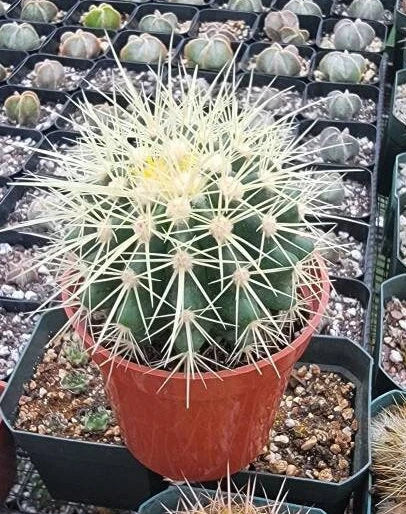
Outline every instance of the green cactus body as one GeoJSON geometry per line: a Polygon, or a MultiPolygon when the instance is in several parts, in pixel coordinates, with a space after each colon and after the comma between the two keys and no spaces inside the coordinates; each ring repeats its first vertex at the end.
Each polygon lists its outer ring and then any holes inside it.
{"type": "Polygon", "coordinates": [[[99,39],[93,34],[80,29],[75,32],[64,32],[61,37],[61,42],[59,50],[60,55],[65,56],[86,59],[92,59],[98,56],[101,51],[101,47],[99,39]]]}
{"type": "Polygon", "coordinates": [[[298,49],[291,45],[283,47],[276,43],[265,49],[255,57],[256,68],[258,71],[273,75],[296,76],[300,75],[302,68],[298,49]]]}
{"type": "Polygon", "coordinates": [[[65,343],[63,350],[64,350],[64,355],[70,364],[75,367],[79,367],[84,366],[88,363],[89,359],[89,355],[84,349],[83,344],[76,342],[69,342],[65,343]]]}
{"type": "Polygon", "coordinates": [[[7,98],[4,103],[4,108],[8,119],[11,121],[23,126],[35,126],[40,118],[41,110],[40,102],[38,96],[33,91],[25,91],[20,94],[15,94],[7,98]]]}
{"type": "Polygon", "coordinates": [[[76,395],[84,392],[87,390],[90,380],[86,373],[78,370],[74,370],[69,372],[61,379],[60,384],[63,389],[67,390],[76,395]]]}
{"type": "Polygon", "coordinates": [[[120,50],[120,60],[132,62],[138,62],[156,64],[163,61],[167,57],[168,51],[164,43],[154,36],[146,33],[139,35],[130,35],[127,44],[120,50]]]}
{"type": "Polygon", "coordinates": [[[65,79],[65,71],[63,65],[59,61],[46,59],[44,61],[36,63],[34,68],[35,78],[35,83],[38,87],[43,88],[52,89],[56,89],[64,83],[65,79]]]}
{"type": "Polygon", "coordinates": [[[139,21],[138,30],[145,32],[154,32],[167,33],[169,34],[176,31],[178,24],[178,20],[177,15],[171,12],[162,13],[158,10],[155,10],[153,14],[146,15],[139,21]]]}
{"type": "Polygon", "coordinates": [[[227,7],[228,9],[233,10],[248,12],[262,12],[264,9],[264,7],[261,0],[229,0],[227,7]]]}
{"type": "Polygon", "coordinates": [[[327,99],[328,112],[331,119],[337,119],[345,121],[353,120],[355,116],[360,113],[362,106],[361,98],[356,93],[351,93],[347,90],[343,91],[336,90],[329,93],[327,99]]]}
{"type": "Polygon", "coordinates": [[[122,21],[120,13],[110,5],[106,3],[103,3],[99,5],[92,5],[87,13],[82,16],[80,21],[85,27],[90,28],[97,28],[109,30],[118,30],[121,26],[122,21]]]}
{"type": "Polygon", "coordinates": [[[361,18],[373,20],[381,20],[384,16],[384,6],[380,0],[353,0],[348,9],[348,14],[355,18],[361,18]]]}
{"type": "Polygon", "coordinates": [[[293,12],[300,15],[315,15],[320,17],[324,16],[323,15],[322,11],[318,4],[311,0],[290,0],[285,6],[284,8],[293,12]]]}
{"type": "Polygon", "coordinates": [[[31,51],[37,49],[41,43],[41,39],[33,26],[27,23],[19,23],[14,22],[3,24],[0,28],[0,46],[5,49],[24,51],[31,51]]]}
{"type": "Polygon", "coordinates": [[[231,62],[234,56],[230,43],[227,38],[218,36],[209,39],[205,38],[197,38],[189,41],[185,46],[184,51],[184,55],[187,60],[189,66],[196,65],[202,68],[210,70],[219,70],[231,62]]]}
{"type": "Polygon", "coordinates": [[[86,432],[95,433],[105,432],[107,429],[111,421],[111,414],[108,410],[103,407],[99,407],[86,413],[82,418],[82,423],[86,432]]]}
{"type": "Polygon", "coordinates": [[[350,134],[348,128],[341,131],[336,127],[328,127],[321,132],[320,137],[320,145],[321,143],[320,155],[324,162],[330,162],[340,164],[345,164],[352,158],[358,155],[360,149],[359,146],[358,140],[350,134]]]}
{"type": "Polygon", "coordinates": [[[7,71],[5,67],[1,64],[0,65],[0,81],[2,81],[6,79],[7,77],[7,71]]]}
{"type": "Polygon", "coordinates": [[[332,52],[325,55],[321,60],[319,64],[319,69],[330,82],[338,82],[359,83],[361,80],[366,67],[366,62],[363,56],[356,54],[345,52],[332,52]]]}
{"type": "Polygon", "coordinates": [[[334,26],[334,45],[337,50],[362,51],[366,49],[371,44],[375,37],[375,31],[369,24],[364,22],[359,19],[353,21],[349,19],[342,19],[334,26]]]}
{"type": "Polygon", "coordinates": [[[306,30],[301,30],[299,26],[299,21],[296,15],[292,12],[284,9],[283,11],[271,12],[267,15],[264,21],[264,30],[267,36],[272,40],[276,42],[280,42],[288,44],[304,45],[309,38],[309,32],[306,30]]]}
{"type": "Polygon", "coordinates": [[[58,13],[58,7],[52,2],[48,0],[31,0],[26,2],[25,2],[21,10],[21,19],[28,21],[35,22],[41,22],[48,23],[54,20],[58,13]]]}

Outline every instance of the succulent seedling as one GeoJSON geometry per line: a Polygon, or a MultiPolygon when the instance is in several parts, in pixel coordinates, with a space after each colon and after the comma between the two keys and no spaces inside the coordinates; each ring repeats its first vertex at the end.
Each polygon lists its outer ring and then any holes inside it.
{"type": "Polygon", "coordinates": [[[81,342],[70,341],[65,343],[63,349],[64,355],[70,364],[75,367],[79,367],[84,366],[88,363],[89,359],[89,355],[84,348],[81,342]]]}
{"type": "Polygon", "coordinates": [[[233,10],[248,12],[262,12],[264,9],[264,7],[261,0],[229,0],[227,7],[228,9],[233,10]]]}
{"type": "Polygon", "coordinates": [[[336,127],[327,127],[320,133],[320,154],[324,162],[328,162],[340,164],[345,164],[349,160],[357,156],[360,150],[358,140],[350,134],[348,128],[346,128],[342,131],[336,127]]]}
{"type": "Polygon", "coordinates": [[[59,50],[60,55],[64,56],[87,59],[92,59],[97,57],[102,50],[99,38],[98,38],[92,33],[79,29],[75,32],[68,31],[62,34],[61,38],[61,42],[59,50]]]}
{"type": "Polygon", "coordinates": [[[82,423],[84,426],[86,432],[97,433],[106,431],[108,427],[111,422],[111,412],[104,407],[100,407],[95,409],[90,410],[83,415],[82,419],[82,423]]]}
{"type": "Polygon", "coordinates": [[[88,28],[96,28],[110,30],[118,30],[121,26],[122,21],[120,12],[117,11],[114,7],[106,3],[102,3],[98,5],[92,5],[89,10],[81,18],[79,22],[88,28]]]}
{"type": "Polygon", "coordinates": [[[361,54],[349,53],[347,51],[341,52],[329,52],[322,58],[319,64],[319,69],[327,79],[332,82],[336,82],[359,83],[362,79],[363,74],[366,68],[366,60],[361,54]]]}
{"type": "Polygon", "coordinates": [[[234,56],[233,50],[227,37],[221,36],[215,36],[211,38],[202,37],[190,40],[184,47],[184,55],[187,60],[189,66],[197,66],[204,69],[213,70],[219,70],[228,64],[230,64],[234,56]]]}
{"type": "Polygon", "coordinates": [[[34,67],[35,79],[34,79],[36,86],[41,88],[52,89],[57,89],[64,83],[65,79],[65,71],[64,67],[60,62],[55,60],[45,59],[46,60],[36,63],[34,67]]]}
{"type": "Polygon", "coordinates": [[[279,42],[286,44],[301,45],[305,44],[309,38],[309,32],[306,30],[301,30],[299,26],[299,20],[295,13],[287,10],[282,10],[268,13],[264,21],[264,30],[266,34],[272,41],[279,42]]]}
{"type": "Polygon", "coordinates": [[[22,4],[21,15],[21,19],[28,21],[35,22],[39,22],[48,23],[54,20],[57,15],[59,11],[57,6],[51,1],[47,0],[27,0],[22,4]]]}
{"type": "Polygon", "coordinates": [[[289,10],[299,15],[313,15],[321,17],[323,16],[322,10],[318,4],[312,0],[289,0],[285,6],[285,10],[289,10]]]}
{"type": "Polygon", "coordinates": [[[290,45],[283,47],[277,43],[274,43],[266,48],[256,56],[255,61],[257,70],[264,73],[275,75],[293,76],[292,77],[300,75],[302,68],[298,49],[294,46],[290,45]]]}
{"type": "Polygon", "coordinates": [[[139,36],[137,35],[130,35],[126,44],[120,51],[120,60],[124,61],[145,63],[152,64],[156,64],[161,62],[168,56],[168,50],[162,41],[156,37],[147,33],[144,33],[139,36]]]}
{"type": "Polygon", "coordinates": [[[170,12],[162,13],[156,9],[152,14],[148,14],[142,17],[138,25],[138,30],[145,32],[152,32],[169,33],[175,32],[178,26],[178,19],[175,13],[170,12]]]}
{"type": "Polygon", "coordinates": [[[33,26],[28,23],[21,23],[13,22],[11,23],[6,23],[0,26],[0,47],[6,49],[24,51],[31,51],[37,49],[41,43],[41,39],[33,26]]]}
{"type": "Polygon", "coordinates": [[[327,105],[330,119],[336,119],[346,121],[352,120],[360,113],[362,106],[362,101],[358,94],[351,93],[347,90],[343,91],[337,90],[333,90],[327,96],[327,105]]]}
{"type": "Polygon", "coordinates": [[[353,0],[348,8],[348,14],[355,18],[360,18],[373,20],[378,21],[383,19],[384,15],[384,7],[381,0],[353,0]]]}
{"type": "Polygon", "coordinates": [[[22,126],[35,126],[39,121],[41,113],[41,106],[40,101],[36,93],[32,91],[25,91],[21,93],[15,93],[7,98],[4,103],[4,109],[7,116],[8,120],[22,126]]]}
{"type": "Polygon", "coordinates": [[[60,381],[61,388],[67,390],[75,395],[85,392],[87,390],[90,380],[86,373],[78,370],[68,371],[60,381]]]}
{"type": "Polygon", "coordinates": [[[334,45],[337,50],[362,51],[366,49],[371,44],[375,37],[375,31],[369,24],[358,19],[354,21],[349,19],[342,19],[334,26],[334,45]]]}

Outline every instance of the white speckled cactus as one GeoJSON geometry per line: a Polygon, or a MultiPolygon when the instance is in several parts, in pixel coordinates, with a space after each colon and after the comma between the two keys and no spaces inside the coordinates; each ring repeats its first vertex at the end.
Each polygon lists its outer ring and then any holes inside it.
{"type": "Polygon", "coordinates": [[[90,32],[79,29],[75,32],[68,31],[62,34],[60,41],[61,41],[59,52],[61,56],[88,59],[94,59],[100,54],[102,49],[99,38],[90,32]]]}
{"type": "Polygon", "coordinates": [[[261,0],[229,0],[228,5],[227,3],[227,8],[231,10],[235,10],[247,12],[262,12],[264,9],[264,7],[261,0]]]}
{"type": "Polygon", "coordinates": [[[329,52],[322,58],[319,64],[319,69],[329,81],[336,82],[359,83],[366,68],[366,63],[365,59],[361,54],[349,53],[347,51],[341,52],[329,52]]]}
{"type": "Polygon", "coordinates": [[[35,22],[39,22],[48,23],[54,20],[57,15],[59,11],[57,6],[52,2],[48,0],[27,0],[23,5],[21,11],[21,19],[28,21],[35,22]]]}
{"type": "Polygon", "coordinates": [[[264,21],[264,31],[269,38],[274,41],[286,44],[303,45],[309,40],[309,31],[300,29],[298,17],[293,12],[286,10],[281,11],[273,12],[268,13],[264,21]]]}
{"type": "Polygon", "coordinates": [[[168,50],[163,42],[156,37],[147,33],[144,33],[139,36],[135,35],[130,35],[127,42],[120,51],[120,60],[131,62],[138,62],[152,64],[156,64],[164,61],[168,54],[168,50]]]}
{"type": "Polygon", "coordinates": [[[25,91],[19,95],[19,93],[9,96],[4,103],[4,109],[9,120],[23,126],[35,126],[40,117],[41,109],[40,101],[36,93],[29,91],[25,91]]]}
{"type": "Polygon", "coordinates": [[[139,22],[138,26],[138,30],[145,32],[154,32],[167,33],[169,34],[176,31],[178,24],[178,19],[175,13],[170,12],[162,13],[156,9],[153,13],[143,16],[139,22]]]}
{"type": "Polygon", "coordinates": [[[336,90],[330,92],[327,97],[327,101],[329,116],[332,119],[336,119],[344,121],[349,121],[354,119],[354,117],[360,113],[362,106],[361,98],[356,93],[351,93],[347,90],[343,91],[336,90]]]}
{"type": "Polygon", "coordinates": [[[31,51],[37,49],[41,44],[41,39],[33,26],[27,23],[21,23],[13,22],[1,25],[0,30],[0,48],[23,51],[31,51]]]}
{"type": "Polygon", "coordinates": [[[353,0],[348,9],[348,14],[353,17],[357,18],[361,18],[379,21],[383,19],[384,15],[384,7],[381,0],[353,0]]]}
{"type": "Polygon", "coordinates": [[[320,154],[324,162],[329,162],[339,164],[345,164],[349,160],[359,154],[359,149],[360,151],[358,140],[350,134],[347,128],[341,131],[336,127],[327,127],[320,133],[320,143],[321,145],[320,154]]]}
{"type": "Polygon", "coordinates": [[[297,14],[304,15],[315,15],[321,17],[323,16],[322,10],[318,4],[312,0],[289,0],[285,6],[285,9],[289,10],[297,14]]]}
{"type": "Polygon", "coordinates": [[[34,67],[35,79],[34,79],[36,87],[51,89],[56,89],[62,85],[65,79],[65,71],[63,66],[60,62],[55,60],[45,59],[44,61],[36,63],[34,67]]]}
{"type": "Polygon", "coordinates": [[[334,47],[338,50],[363,51],[371,44],[375,37],[375,31],[369,24],[358,19],[354,21],[349,19],[342,19],[334,26],[334,47]]]}
{"type": "Polygon", "coordinates": [[[292,76],[299,76],[302,68],[298,49],[294,46],[290,45],[286,47],[283,47],[277,43],[274,43],[266,48],[256,56],[255,61],[257,70],[261,72],[274,75],[292,76]]]}
{"type": "Polygon", "coordinates": [[[197,66],[204,69],[213,70],[218,70],[231,63],[234,57],[233,51],[229,41],[226,37],[218,35],[211,38],[206,38],[204,37],[193,39],[187,42],[184,49],[184,55],[187,60],[188,66],[197,66]]]}

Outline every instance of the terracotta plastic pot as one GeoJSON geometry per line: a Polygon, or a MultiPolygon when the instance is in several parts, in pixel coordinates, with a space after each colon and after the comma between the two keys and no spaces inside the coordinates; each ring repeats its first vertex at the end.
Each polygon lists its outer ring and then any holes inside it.
{"type": "MultiPolygon", "coordinates": [[[[190,389],[191,394],[190,407],[186,409],[186,379],[183,373],[175,373],[160,391],[169,373],[112,357],[108,350],[99,347],[94,349],[94,342],[80,323],[75,328],[84,339],[87,346],[93,348],[92,357],[101,368],[112,405],[115,410],[126,445],[136,458],[153,471],[175,480],[203,481],[214,480],[226,475],[228,469],[232,473],[244,468],[262,451],[292,369],[305,350],[323,315],[329,296],[329,284],[325,268],[320,258],[318,273],[323,285],[316,291],[307,291],[309,306],[314,314],[298,338],[289,346],[274,355],[273,364],[264,359],[255,365],[246,365],[233,370],[220,371],[217,377],[208,372],[202,374],[204,382],[199,378],[191,380],[190,389]]],[[[71,318],[74,313],[73,309],[66,308],[67,315],[71,318]]]]}
{"type": "MultiPolygon", "coordinates": [[[[16,462],[14,442],[11,435],[2,419],[0,417],[0,504],[4,502],[8,494],[8,493],[14,482],[16,470],[16,462]]],[[[4,382],[0,381],[0,398],[6,386],[4,382]]]]}

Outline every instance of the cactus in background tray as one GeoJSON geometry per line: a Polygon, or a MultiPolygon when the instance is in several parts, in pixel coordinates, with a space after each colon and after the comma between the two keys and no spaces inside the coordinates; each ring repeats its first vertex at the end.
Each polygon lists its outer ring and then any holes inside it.
{"type": "Polygon", "coordinates": [[[322,11],[318,4],[311,0],[289,0],[283,9],[289,10],[299,15],[315,15],[320,17],[324,16],[323,15],[322,11]]]}
{"type": "Polygon", "coordinates": [[[86,412],[82,418],[82,423],[84,426],[86,432],[97,433],[106,431],[111,421],[111,413],[105,407],[100,407],[86,412]]]}
{"type": "Polygon", "coordinates": [[[218,70],[231,63],[234,57],[233,51],[229,41],[226,37],[218,35],[211,38],[207,38],[203,37],[190,40],[184,47],[184,55],[187,60],[187,65],[190,66],[196,65],[204,69],[213,70],[218,70]]]}
{"type": "Polygon", "coordinates": [[[0,66],[0,81],[2,81],[6,79],[7,77],[7,70],[1,63],[0,66]]]}
{"type": "Polygon", "coordinates": [[[92,33],[79,29],[75,32],[68,31],[62,34],[60,39],[61,43],[59,49],[59,55],[66,57],[71,57],[87,59],[93,59],[97,57],[102,50],[99,38],[98,38],[92,33]]]}
{"type": "Polygon", "coordinates": [[[36,63],[34,67],[35,78],[34,79],[35,85],[40,88],[52,89],[56,89],[64,83],[65,79],[65,71],[64,67],[60,62],[55,60],[45,59],[44,61],[36,63]]]}
{"type": "Polygon", "coordinates": [[[380,0],[353,0],[348,9],[348,14],[353,17],[357,18],[361,18],[379,21],[384,18],[384,6],[380,0]]]}
{"type": "Polygon", "coordinates": [[[347,127],[342,132],[336,127],[327,127],[320,133],[320,146],[321,144],[320,155],[325,163],[329,162],[339,164],[346,164],[347,161],[357,156],[360,150],[358,140],[350,134],[347,127]]]}
{"type": "Polygon", "coordinates": [[[363,55],[345,52],[331,52],[326,54],[321,60],[319,64],[319,69],[330,82],[340,82],[359,83],[366,68],[366,61],[363,55]]]}
{"type": "Polygon", "coordinates": [[[269,12],[264,21],[264,31],[271,40],[287,44],[302,45],[308,41],[309,37],[309,32],[306,30],[301,30],[299,26],[299,21],[297,16],[292,12],[284,9],[283,11],[269,12]]]}
{"type": "Polygon", "coordinates": [[[92,5],[88,11],[80,18],[80,23],[89,28],[97,28],[109,30],[118,30],[121,26],[122,21],[120,12],[119,12],[112,6],[106,3],[102,3],[98,5],[92,5]]]}
{"type": "Polygon", "coordinates": [[[142,17],[138,25],[138,30],[144,32],[154,32],[167,33],[169,34],[176,31],[178,24],[178,19],[175,13],[170,12],[162,13],[156,9],[152,14],[148,14],[142,17]]]}
{"type": "Polygon", "coordinates": [[[8,120],[22,126],[35,126],[39,120],[41,112],[41,105],[37,94],[31,91],[25,91],[22,93],[16,93],[6,99],[4,103],[4,107],[8,120]]]}
{"type": "Polygon", "coordinates": [[[57,15],[59,11],[57,6],[51,1],[47,0],[27,0],[22,5],[21,14],[20,18],[27,21],[36,22],[41,22],[48,23],[54,20],[57,15]]]}
{"type": "Polygon", "coordinates": [[[334,45],[337,50],[363,51],[371,44],[375,37],[375,31],[369,24],[358,19],[354,21],[349,19],[342,19],[334,26],[334,45]]]}
{"type": "Polygon", "coordinates": [[[354,120],[354,117],[360,113],[362,106],[361,98],[356,93],[351,93],[347,90],[343,91],[335,90],[329,93],[327,97],[327,105],[330,119],[336,119],[346,121],[354,120]]]}
{"type": "Polygon", "coordinates": [[[261,72],[274,75],[295,76],[299,76],[302,69],[299,52],[295,46],[291,45],[283,47],[277,43],[274,43],[265,49],[255,57],[256,69],[261,72]]]}
{"type": "Polygon", "coordinates": [[[23,51],[31,51],[38,48],[41,44],[41,39],[33,26],[27,23],[21,23],[14,22],[10,23],[6,23],[0,26],[0,48],[23,51]]]}
{"type": "Polygon", "coordinates": [[[228,5],[227,3],[227,8],[231,10],[235,10],[247,12],[262,12],[264,9],[264,7],[261,0],[229,0],[228,5]]]}
{"type": "Polygon", "coordinates": [[[168,50],[162,41],[156,37],[147,33],[144,33],[139,36],[137,35],[130,35],[126,44],[120,51],[120,60],[131,62],[139,62],[143,63],[156,64],[163,61],[168,56],[168,50]]]}

